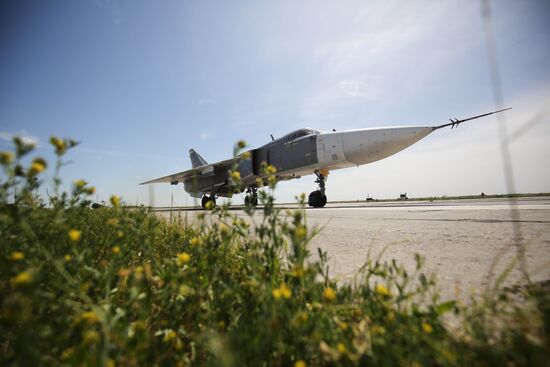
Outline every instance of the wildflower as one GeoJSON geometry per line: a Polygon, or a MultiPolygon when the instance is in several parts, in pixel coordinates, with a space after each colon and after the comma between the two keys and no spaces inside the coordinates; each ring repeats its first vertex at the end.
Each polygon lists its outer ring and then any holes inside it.
{"type": "Polygon", "coordinates": [[[178,292],[181,296],[186,297],[191,296],[195,294],[195,290],[192,288],[184,284],[179,287],[179,292],[178,292]]]}
{"type": "Polygon", "coordinates": [[[190,240],[190,244],[193,246],[199,246],[201,243],[202,242],[200,238],[195,236],[196,237],[194,237],[190,240]]]}
{"type": "Polygon", "coordinates": [[[214,208],[215,206],[215,205],[214,201],[210,200],[209,200],[206,202],[205,209],[210,210],[214,208]]]}
{"type": "Polygon", "coordinates": [[[287,299],[291,298],[292,294],[292,292],[290,288],[284,283],[282,283],[279,287],[272,290],[272,296],[276,299],[284,298],[287,299]]]}
{"type": "Polygon", "coordinates": [[[184,346],[183,343],[180,338],[177,338],[174,346],[177,351],[178,351],[182,350],[184,346]]]}
{"type": "Polygon", "coordinates": [[[276,288],[272,290],[272,294],[273,298],[278,299],[280,299],[282,296],[281,290],[278,288],[276,288]]]}
{"type": "Polygon", "coordinates": [[[118,196],[114,195],[112,195],[110,199],[111,204],[112,204],[114,208],[119,207],[120,203],[120,198],[118,196]]]}
{"type": "Polygon", "coordinates": [[[300,239],[305,237],[306,235],[306,229],[302,226],[297,226],[295,230],[295,234],[296,238],[300,239]]]}
{"type": "Polygon", "coordinates": [[[85,311],[87,312],[83,312],[80,316],[80,318],[89,324],[93,324],[99,322],[99,318],[97,314],[93,311],[85,311]]]}
{"type": "Polygon", "coordinates": [[[67,254],[65,255],[64,256],[64,260],[67,262],[71,261],[72,257],[71,255],[67,254]]]}
{"type": "Polygon", "coordinates": [[[382,284],[377,284],[375,288],[376,293],[383,296],[390,296],[391,294],[389,290],[382,284]]]}
{"type": "Polygon", "coordinates": [[[67,147],[65,141],[57,137],[52,136],[51,138],[50,136],[50,142],[55,148],[55,150],[56,154],[60,155],[65,153],[67,147]]]}
{"type": "Polygon", "coordinates": [[[116,218],[109,218],[106,222],[106,224],[113,226],[115,226],[119,224],[119,220],[116,218]]]}
{"type": "Polygon", "coordinates": [[[264,182],[263,179],[259,178],[257,178],[256,181],[256,186],[258,187],[262,187],[264,186],[264,182]]]}
{"type": "Polygon", "coordinates": [[[94,330],[88,330],[84,335],[84,342],[87,344],[94,344],[98,342],[99,340],[99,334],[94,330]]]}
{"type": "Polygon", "coordinates": [[[336,296],[336,292],[330,287],[326,287],[324,290],[323,295],[324,299],[330,302],[331,301],[335,300],[336,296]]]}
{"type": "Polygon", "coordinates": [[[239,140],[241,141],[238,141],[237,145],[238,149],[242,149],[246,146],[246,142],[243,140],[239,140]]]}
{"type": "Polygon", "coordinates": [[[429,334],[432,333],[433,329],[431,325],[425,322],[423,322],[422,325],[422,329],[425,333],[429,334]]]}
{"type": "Polygon", "coordinates": [[[10,284],[13,286],[17,286],[26,284],[32,281],[32,275],[27,271],[25,271],[20,273],[16,276],[10,279],[10,284]]]}
{"type": "Polygon", "coordinates": [[[167,343],[174,339],[177,336],[176,332],[170,329],[168,330],[167,330],[163,338],[163,341],[167,343]]]}
{"type": "Polygon", "coordinates": [[[287,287],[288,286],[284,283],[278,288],[280,288],[281,294],[283,298],[288,299],[291,297],[292,293],[291,289],[287,287]]]}
{"type": "Polygon", "coordinates": [[[267,173],[271,175],[275,174],[277,172],[277,168],[276,167],[272,165],[268,165],[266,169],[267,173]]]}
{"type": "Polygon", "coordinates": [[[124,232],[120,230],[116,232],[116,234],[118,238],[122,238],[124,236],[124,232]]]}
{"type": "Polygon", "coordinates": [[[10,260],[15,261],[19,261],[24,259],[24,253],[23,253],[19,251],[13,251],[10,256],[10,260]]]}
{"type": "Polygon", "coordinates": [[[219,226],[220,231],[221,235],[225,237],[226,236],[229,234],[229,228],[226,224],[222,223],[219,226]]]}
{"type": "Polygon", "coordinates": [[[112,359],[108,359],[107,362],[107,367],[116,367],[116,364],[114,360],[112,359]]]}
{"type": "Polygon", "coordinates": [[[78,189],[82,189],[85,185],[86,187],[87,182],[85,180],[79,179],[80,180],[76,180],[73,182],[74,186],[78,189]]]}
{"type": "Polygon", "coordinates": [[[34,176],[44,171],[46,167],[45,162],[44,160],[40,159],[35,159],[37,160],[33,161],[29,170],[28,173],[29,176],[34,176]]]}
{"type": "Polygon", "coordinates": [[[114,246],[111,250],[112,253],[115,254],[116,254],[120,253],[120,247],[118,246],[114,246]]]}
{"type": "Polygon", "coordinates": [[[181,266],[189,262],[191,258],[191,256],[187,253],[183,252],[178,254],[177,253],[176,262],[178,266],[181,266]]]}
{"type": "Polygon", "coordinates": [[[231,178],[235,181],[240,181],[241,177],[240,172],[236,171],[232,171],[234,172],[231,172],[231,178]]]}
{"type": "Polygon", "coordinates": [[[307,367],[307,366],[306,362],[302,360],[299,360],[294,363],[294,367],[307,367]]]}
{"type": "Polygon", "coordinates": [[[60,358],[63,362],[64,361],[72,357],[74,353],[74,348],[70,348],[72,347],[66,349],[61,353],[60,358]]]}
{"type": "Polygon", "coordinates": [[[338,349],[339,353],[344,354],[346,352],[346,348],[344,344],[342,343],[338,343],[337,346],[337,351],[338,349]]]}
{"type": "Polygon", "coordinates": [[[304,272],[303,268],[301,266],[297,266],[292,269],[291,274],[292,277],[299,278],[303,276],[304,272]]]}
{"type": "Polygon", "coordinates": [[[242,155],[242,159],[246,160],[250,159],[251,155],[249,151],[245,152],[242,155]]]}
{"type": "Polygon", "coordinates": [[[81,236],[81,231],[76,229],[71,229],[68,233],[68,235],[69,239],[73,242],[77,242],[80,240],[81,236]]]}
{"type": "Polygon", "coordinates": [[[8,165],[12,163],[13,161],[13,155],[11,152],[3,151],[1,152],[0,153],[0,163],[3,165],[8,165]]]}

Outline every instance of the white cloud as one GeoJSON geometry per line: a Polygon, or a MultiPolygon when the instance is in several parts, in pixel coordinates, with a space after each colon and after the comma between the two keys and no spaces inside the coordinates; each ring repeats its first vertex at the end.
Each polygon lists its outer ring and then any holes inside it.
{"type": "Polygon", "coordinates": [[[198,103],[201,105],[215,104],[216,102],[216,101],[211,99],[207,99],[203,98],[205,99],[200,99],[198,103]]]}

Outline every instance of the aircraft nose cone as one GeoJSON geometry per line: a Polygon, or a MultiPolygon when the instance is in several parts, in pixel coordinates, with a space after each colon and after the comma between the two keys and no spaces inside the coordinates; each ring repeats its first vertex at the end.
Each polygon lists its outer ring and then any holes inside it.
{"type": "Polygon", "coordinates": [[[347,161],[357,165],[369,163],[388,157],[402,150],[415,143],[435,130],[431,127],[396,127],[392,128],[368,129],[363,129],[345,132],[343,136],[344,153],[347,161]]]}

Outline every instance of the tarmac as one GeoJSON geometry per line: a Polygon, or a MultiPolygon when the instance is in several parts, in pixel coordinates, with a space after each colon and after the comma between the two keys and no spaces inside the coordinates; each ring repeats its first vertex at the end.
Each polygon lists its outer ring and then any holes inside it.
{"type": "MultiPolygon", "coordinates": [[[[353,281],[358,270],[368,258],[375,258],[380,254],[382,261],[396,260],[411,272],[415,269],[415,253],[425,258],[424,272],[436,275],[438,287],[444,298],[468,299],[470,294],[482,292],[509,266],[512,270],[506,278],[504,285],[520,284],[524,282],[522,263],[532,281],[546,281],[550,279],[550,197],[534,197],[536,198],[459,200],[378,202],[344,203],[328,203],[325,208],[307,208],[306,213],[308,227],[321,229],[310,245],[310,252],[317,257],[317,248],[327,252],[331,275],[341,281],[353,281]],[[519,254],[521,249],[525,249],[524,262],[519,254]]],[[[249,216],[241,209],[234,209],[233,213],[244,218],[249,216]]],[[[191,217],[197,214],[197,210],[186,213],[191,217]]],[[[290,209],[297,207],[292,205],[286,207],[290,209]]]]}

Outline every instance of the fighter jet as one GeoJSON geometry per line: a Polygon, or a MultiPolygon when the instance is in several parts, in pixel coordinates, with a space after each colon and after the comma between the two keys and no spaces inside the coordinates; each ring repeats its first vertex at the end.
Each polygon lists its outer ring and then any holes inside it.
{"type": "Polygon", "coordinates": [[[185,190],[193,197],[202,198],[201,205],[205,209],[211,201],[213,206],[218,197],[231,197],[234,193],[246,191],[245,204],[249,206],[256,206],[258,202],[257,189],[268,184],[268,173],[265,169],[266,165],[276,167],[275,177],[276,181],[295,179],[315,173],[318,189],[309,194],[308,205],[317,208],[326,206],[327,200],[325,184],[329,171],[371,163],[396,154],[435,131],[450,126],[452,129],[465,122],[511,109],[507,108],[502,110],[487,113],[464,119],[450,119],[451,122],[435,126],[406,126],[367,128],[339,131],[322,131],[309,128],[303,128],[290,133],[261,146],[238,155],[233,158],[209,164],[193,148],[189,151],[192,169],[144,182],[140,184],[167,183],[174,185],[183,183],[185,190]],[[242,185],[235,186],[230,178],[231,171],[239,171],[242,185]]]}

